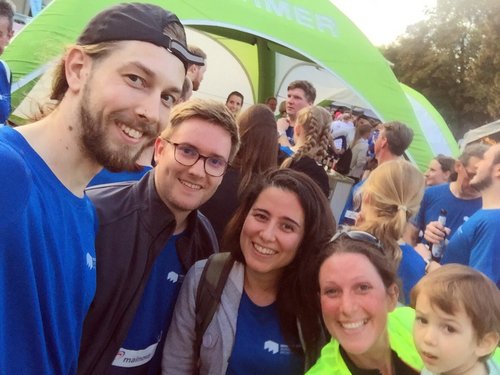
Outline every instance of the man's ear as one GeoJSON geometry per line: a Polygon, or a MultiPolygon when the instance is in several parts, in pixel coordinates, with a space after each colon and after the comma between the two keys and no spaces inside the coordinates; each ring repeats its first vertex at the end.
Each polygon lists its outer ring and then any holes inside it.
{"type": "Polygon", "coordinates": [[[92,62],[90,57],[79,47],[72,47],[67,53],[64,60],[65,68],[65,73],[66,79],[68,83],[68,90],[78,93],[82,89],[90,74],[90,70],[92,62]]]}
{"type": "Polygon", "coordinates": [[[380,140],[379,140],[381,148],[385,148],[388,143],[387,139],[385,135],[381,134],[382,135],[379,135],[380,140]]]}
{"type": "Polygon", "coordinates": [[[483,338],[478,339],[478,345],[475,352],[479,358],[490,355],[497,348],[500,338],[499,334],[496,332],[489,332],[482,337],[483,338]]]}
{"type": "Polygon", "coordinates": [[[154,148],[154,159],[155,165],[157,165],[160,158],[160,157],[164,151],[166,142],[163,141],[161,137],[157,137],[155,141],[154,148]]]}
{"type": "Polygon", "coordinates": [[[192,73],[192,74],[196,74],[196,72],[197,72],[199,68],[200,67],[195,64],[193,64],[189,66],[188,71],[192,73]]]}
{"type": "Polygon", "coordinates": [[[496,163],[498,164],[493,165],[493,177],[498,178],[500,178],[500,163],[496,163]]]}

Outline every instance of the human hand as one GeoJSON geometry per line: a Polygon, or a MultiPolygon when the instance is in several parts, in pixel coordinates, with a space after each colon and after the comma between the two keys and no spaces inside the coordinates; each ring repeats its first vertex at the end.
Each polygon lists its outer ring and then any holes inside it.
{"type": "Polygon", "coordinates": [[[437,221],[433,221],[428,223],[425,230],[424,235],[425,240],[430,244],[436,244],[444,240],[451,232],[450,228],[445,227],[437,221]]]}
{"type": "Polygon", "coordinates": [[[277,127],[278,133],[286,131],[290,125],[290,124],[287,118],[280,118],[277,122],[277,127]]]}

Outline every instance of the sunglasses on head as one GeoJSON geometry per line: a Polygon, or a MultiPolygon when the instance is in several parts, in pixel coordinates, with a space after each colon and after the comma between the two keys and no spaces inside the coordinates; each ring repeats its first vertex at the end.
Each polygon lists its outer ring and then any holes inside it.
{"type": "Polygon", "coordinates": [[[342,237],[347,237],[351,239],[356,241],[360,241],[368,243],[374,246],[378,249],[384,254],[384,249],[382,244],[379,239],[374,236],[368,232],[355,230],[350,230],[352,231],[338,232],[331,238],[330,243],[334,242],[338,239],[342,237]]]}

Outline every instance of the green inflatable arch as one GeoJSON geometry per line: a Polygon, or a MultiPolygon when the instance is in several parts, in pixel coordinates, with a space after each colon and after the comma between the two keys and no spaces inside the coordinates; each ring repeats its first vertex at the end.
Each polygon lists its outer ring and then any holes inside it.
{"type": "MultiPolygon", "coordinates": [[[[322,69],[339,80],[370,106],[374,113],[383,121],[399,120],[411,126],[416,134],[406,155],[423,170],[435,153],[420,125],[411,103],[384,58],[353,23],[327,0],[223,0],[219,1],[199,0],[147,0],[176,13],[185,25],[207,34],[230,51],[241,66],[250,84],[253,102],[263,101],[265,97],[275,94],[277,85],[282,79],[277,61],[279,56],[284,56],[302,61],[322,69]]],[[[5,52],[4,57],[13,72],[13,107],[17,105],[29,92],[48,62],[60,55],[63,46],[73,42],[90,18],[101,10],[120,1],[104,0],[54,0],[40,14],[17,35],[5,52]]],[[[436,128],[442,138],[449,144],[456,143],[446,126],[436,128]]],[[[218,64],[217,57],[209,55],[209,68],[218,64]]]]}

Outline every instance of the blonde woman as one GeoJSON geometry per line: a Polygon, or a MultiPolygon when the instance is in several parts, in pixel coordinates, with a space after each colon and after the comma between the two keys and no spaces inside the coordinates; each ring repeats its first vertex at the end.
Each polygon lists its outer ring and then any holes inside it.
{"type": "Polygon", "coordinates": [[[408,220],[417,213],[423,196],[424,188],[424,178],[421,172],[412,164],[401,159],[385,162],[374,170],[361,188],[358,197],[362,197],[362,203],[361,210],[355,225],[355,229],[370,233],[379,239],[384,246],[385,251],[398,267],[398,274],[402,281],[405,300],[408,301],[409,293],[411,289],[425,273],[426,261],[409,245],[405,244],[399,245],[398,242],[401,238],[408,220]]]}
{"type": "Polygon", "coordinates": [[[330,190],[328,176],[322,164],[323,160],[327,157],[329,145],[331,144],[330,124],[331,120],[331,115],[326,109],[316,106],[313,106],[304,108],[298,112],[294,133],[294,138],[295,144],[291,149],[293,154],[282,163],[281,168],[288,167],[304,173],[308,175],[318,184],[328,198],[330,190]]]}

